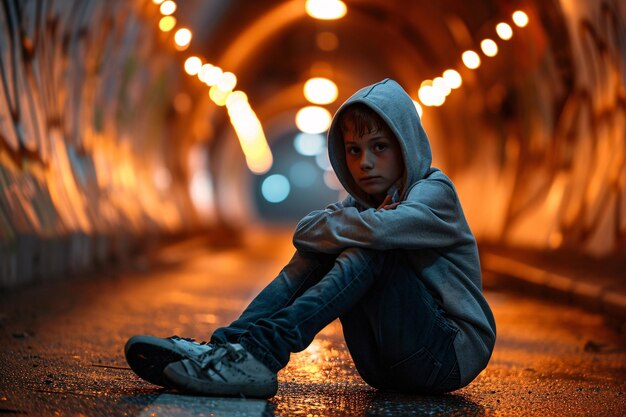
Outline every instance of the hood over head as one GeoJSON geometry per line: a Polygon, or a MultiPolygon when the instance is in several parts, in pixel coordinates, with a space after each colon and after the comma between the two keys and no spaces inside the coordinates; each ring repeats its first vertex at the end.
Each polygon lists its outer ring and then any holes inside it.
{"type": "Polygon", "coordinates": [[[405,172],[399,197],[399,201],[404,200],[407,192],[414,183],[424,178],[431,168],[432,156],[429,142],[412,99],[396,81],[387,78],[377,83],[360,89],[342,104],[335,114],[328,133],[328,148],[330,162],[339,180],[346,190],[360,203],[365,206],[370,207],[375,205],[371,198],[357,185],[347,167],[343,137],[340,125],[340,116],[348,107],[357,103],[363,103],[380,116],[394,134],[401,147],[404,160],[405,172]]]}

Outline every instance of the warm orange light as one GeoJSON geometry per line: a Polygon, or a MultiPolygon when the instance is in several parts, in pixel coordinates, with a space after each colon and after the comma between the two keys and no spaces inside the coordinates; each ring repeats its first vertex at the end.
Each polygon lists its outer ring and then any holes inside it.
{"type": "Polygon", "coordinates": [[[321,133],[325,131],[329,128],[332,116],[329,111],[322,107],[316,106],[306,106],[298,111],[296,115],[296,125],[302,132],[315,134],[316,133],[321,133]]]}
{"type": "Polygon", "coordinates": [[[176,31],[174,36],[174,40],[178,50],[182,50],[186,49],[190,43],[192,38],[192,34],[190,30],[186,28],[181,28],[176,31]]]}
{"type": "Polygon", "coordinates": [[[165,0],[160,6],[160,11],[162,15],[171,15],[176,11],[177,7],[176,3],[174,1],[170,0],[165,0]]]}
{"type": "Polygon", "coordinates": [[[498,47],[496,43],[493,40],[489,39],[484,39],[481,43],[481,48],[484,54],[489,57],[492,57],[498,54],[498,47]]]}
{"type": "Polygon", "coordinates": [[[216,85],[218,89],[224,92],[229,92],[233,90],[237,83],[237,79],[235,75],[231,72],[223,72],[219,78],[216,85]]]}
{"type": "Polygon", "coordinates": [[[188,58],[187,58],[184,64],[184,68],[187,74],[192,75],[197,75],[200,70],[202,66],[202,62],[200,58],[196,56],[192,56],[188,58]]]}
{"type": "Polygon", "coordinates": [[[306,99],[312,103],[324,105],[325,104],[329,104],[335,101],[338,96],[338,89],[335,83],[329,79],[320,77],[315,77],[306,81],[304,85],[303,92],[306,99]]]}
{"type": "Polygon", "coordinates": [[[158,5],[159,5],[165,0],[152,0],[153,4],[158,5]]]}
{"type": "Polygon", "coordinates": [[[481,61],[479,55],[475,52],[471,50],[467,50],[469,51],[465,51],[462,55],[462,60],[465,66],[470,69],[475,69],[479,67],[481,63],[481,61]]]}
{"type": "Polygon", "coordinates": [[[261,123],[247,101],[247,98],[243,92],[237,91],[229,95],[226,104],[231,122],[239,140],[243,152],[249,169],[256,174],[262,174],[269,171],[273,163],[273,158],[262,128],[261,123]]]}
{"type": "Polygon", "coordinates": [[[500,23],[496,25],[496,31],[499,37],[503,40],[508,40],[512,38],[513,34],[513,30],[512,30],[511,26],[506,23],[500,23]]]}
{"type": "Polygon", "coordinates": [[[461,76],[457,71],[452,69],[449,69],[445,71],[444,70],[443,77],[446,83],[451,89],[455,89],[460,87],[462,84],[462,80],[461,76]]]}
{"type": "Polygon", "coordinates": [[[231,91],[224,91],[218,88],[216,84],[210,88],[209,92],[209,96],[214,103],[219,106],[224,106],[226,103],[227,98],[230,92],[231,91]]]}
{"type": "Polygon", "coordinates": [[[305,6],[306,11],[308,15],[314,18],[322,20],[333,20],[341,18],[345,16],[347,12],[347,6],[343,1],[337,0],[307,0],[305,6]]]}
{"type": "Polygon", "coordinates": [[[444,77],[438,77],[433,80],[433,87],[438,90],[438,93],[444,95],[442,96],[446,97],[450,94],[451,90],[451,89],[447,84],[443,78],[444,77]]]}
{"type": "Polygon", "coordinates": [[[514,23],[519,27],[524,27],[529,23],[529,19],[527,14],[522,11],[518,11],[520,10],[514,12],[512,16],[513,20],[514,23]]]}
{"type": "Polygon", "coordinates": [[[221,77],[223,72],[221,68],[210,64],[203,65],[199,74],[199,79],[209,86],[213,86],[217,84],[221,77]]]}
{"type": "Polygon", "coordinates": [[[160,30],[164,32],[168,32],[172,30],[175,27],[176,23],[176,18],[172,16],[164,16],[160,19],[159,24],[159,26],[160,30]]]}
{"type": "Polygon", "coordinates": [[[438,88],[432,85],[425,84],[420,87],[418,91],[418,95],[419,99],[424,105],[429,106],[441,106],[445,101],[445,94],[438,88]]]}

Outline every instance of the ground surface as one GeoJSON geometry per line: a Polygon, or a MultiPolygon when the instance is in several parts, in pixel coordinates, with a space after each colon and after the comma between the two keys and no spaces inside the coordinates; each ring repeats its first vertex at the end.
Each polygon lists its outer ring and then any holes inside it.
{"type": "Polygon", "coordinates": [[[471,385],[454,393],[433,398],[382,393],[368,387],[353,369],[337,321],[326,328],[306,351],[293,355],[289,366],[279,374],[279,394],[270,401],[189,397],[169,392],[138,379],[126,366],[122,351],[125,340],[133,334],[182,335],[205,339],[215,327],[229,323],[289,258],[292,250],[287,233],[259,231],[249,234],[242,247],[210,247],[195,239],[171,246],[159,253],[158,261],[146,258],[135,263],[133,269],[81,279],[47,284],[0,295],[0,414],[46,416],[201,416],[318,416],[521,415],[626,416],[626,339],[604,323],[603,317],[546,300],[537,300],[506,292],[486,292],[498,323],[498,341],[490,365],[471,385]]]}

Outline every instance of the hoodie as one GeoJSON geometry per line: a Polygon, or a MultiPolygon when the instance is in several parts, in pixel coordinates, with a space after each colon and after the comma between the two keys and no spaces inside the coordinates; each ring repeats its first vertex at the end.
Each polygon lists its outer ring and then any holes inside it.
{"type": "Polygon", "coordinates": [[[467,385],[485,368],[491,356],[495,342],[495,320],[482,291],[480,264],[476,241],[465,218],[455,187],[449,178],[436,168],[431,167],[432,157],[429,142],[412,100],[397,82],[386,79],[358,91],[338,109],[329,128],[328,139],[329,158],[336,175],[349,195],[341,202],[334,203],[324,209],[311,212],[298,223],[293,238],[294,245],[298,250],[334,254],[340,254],[345,248],[360,247],[381,251],[401,250],[405,253],[415,273],[442,308],[451,325],[458,329],[454,342],[462,386],[467,385]],[[404,178],[387,192],[398,204],[393,210],[377,210],[374,202],[355,182],[347,167],[344,145],[338,117],[347,107],[361,102],[377,113],[387,124],[400,144],[405,166],[404,178]]]}

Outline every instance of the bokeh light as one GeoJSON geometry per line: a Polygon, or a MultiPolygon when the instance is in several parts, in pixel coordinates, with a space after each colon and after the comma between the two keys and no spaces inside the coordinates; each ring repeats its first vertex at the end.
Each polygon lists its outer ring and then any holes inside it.
{"type": "Polygon", "coordinates": [[[184,64],[184,68],[187,74],[192,75],[197,75],[200,70],[202,66],[202,61],[199,57],[195,56],[190,56],[192,57],[187,58],[184,64]]]}
{"type": "Polygon", "coordinates": [[[462,80],[461,76],[456,70],[452,69],[447,69],[449,70],[444,71],[443,76],[444,80],[445,80],[447,85],[452,89],[454,89],[459,88],[462,84],[462,80]]]}
{"type": "Polygon", "coordinates": [[[347,14],[347,6],[343,1],[337,0],[307,0],[305,4],[305,8],[308,15],[314,18],[322,20],[333,20],[341,18],[347,14]]]}
{"type": "Polygon", "coordinates": [[[303,90],[305,98],[312,103],[317,104],[329,104],[335,101],[338,96],[338,89],[335,83],[329,79],[321,77],[316,77],[310,79],[305,82],[303,90]]]}
{"type": "Polygon", "coordinates": [[[317,155],[322,152],[326,149],[324,136],[320,134],[313,134],[301,132],[295,136],[294,141],[294,147],[299,154],[306,156],[312,156],[317,155]]]}
{"type": "Polygon", "coordinates": [[[469,50],[462,53],[462,60],[465,66],[470,69],[475,69],[479,67],[481,63],[481,61],[479,55],[475,52],[471,50],[469,50]]]}
{"type": "Polygon", "coordinates": [[[192,34],[190,30],[186,28],[181,28],[176,31],[174,36],[174,40],[177,47],[177,49],[186,49],[190,43],[192,38],[192,34]]]}
{"type": "Polygon", "coordinates": [[[488,39],[484,39],[481,43],[481,49],[486,56],[491,57],[495,56],[498,52],[498,47],[494,40],[488,39]]]}
{"type": "Polygon", "coordinates": [[[521,27],[525,27],[529,23],[529,19],[527,14],[522,11],[518,11],[513,12],[512,19],[516,26],[521,27]]]}
{"type": "Polygon", "coordinates": [[[159,24],[159,29],[164,32],[168,32],[172,30],[176,25],[176,21],[175,17],[171,16],[164,16],[160,19],[159,24]]]}
{"type": "Polygon", "coordinates": [[[496,25],[496,32],[501,39],[503,40],[507,40],[511,39],[513,35],[513,31],[510,25],[508,25],[508,24],[503,22],[496,25]]]}
{"type": "Polygon", "coordinates": [[[175,2],[170,0],[165,0],[167,1],[162,2],[159,9],[161,14],[165,16],[170,15],[171,15],[176,11],[177,7],[177,6],[175,2]]]}
{"type": "Polygon", "coordinates": [[[291,166],[289,170],[289,178],[292,184],[296,187],[302,188],[306,188],[310,187],[314,184],[318,177],[318,173],[319,171],[316,166],[311,163],[307,161],[298,161],[291,166]]]}
{"type": "Polygon", "coordinates": [[[321,133],[325,131],[329,128],[332,116],[329,111],[324,108],[317,106],[306,106],[298,111],[296,115],[296,125],[302,132],[309,133],[321,133]]]}
{"type": "Polygon", "coordinates": [[[289,194],[290,190],[290,184],[288,180],[285,176],[278,174],[274,174],[267,177],[262,183],[261,188],[261,192],[264,198],[269,202],[273,203],[277,203],[281,202],[285,200],[289,194]]]}

